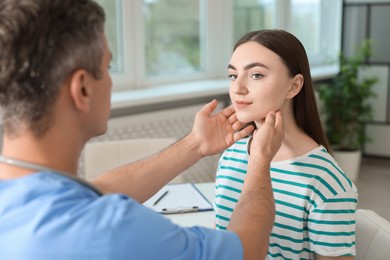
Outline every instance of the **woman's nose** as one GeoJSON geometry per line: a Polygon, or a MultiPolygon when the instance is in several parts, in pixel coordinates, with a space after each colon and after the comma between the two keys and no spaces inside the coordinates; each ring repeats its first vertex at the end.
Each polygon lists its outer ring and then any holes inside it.
{"type": "Polygon", "coordinates": [[[248,92],[248,90],[244,81],[243,79],[237,78],[236,80],[232,81],[231,82],[231,88],[233,93],[238,94],[247,94],[248,92]]]}

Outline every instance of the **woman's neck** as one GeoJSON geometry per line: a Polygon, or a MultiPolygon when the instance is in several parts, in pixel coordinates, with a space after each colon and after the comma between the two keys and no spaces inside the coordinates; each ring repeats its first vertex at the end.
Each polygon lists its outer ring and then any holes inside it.
{"type": "MultiPolygon", "coordinates": [[[[285,131],[285,137],[278,152],[276,154],[272,162],[282,161],[292,159],[305,154],[320,146],[298,126],[292,113],[282,112],[284,129],[285,131]]],[[[258,128],[261,127],[261,123],[256,122],[256,125],[258,128]]]]}

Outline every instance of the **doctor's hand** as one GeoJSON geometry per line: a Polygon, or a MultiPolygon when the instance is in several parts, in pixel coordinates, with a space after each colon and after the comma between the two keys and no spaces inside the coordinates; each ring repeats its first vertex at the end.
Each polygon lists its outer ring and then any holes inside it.
{"type": "Polygon", "coordinates": [[[270,111],[267,115],[263,124],[261,124],[261,127],[254,132],[253,137],[250,148],[250,156],[256,156],[260,160],[264,162],[270,163],[277,152],[280,148],[282,142],[285,136],[283,123],[283,119],[280,111],[276,112],[270,111]]]}
{"type": "Polygon", "coordinates": [[[241,129],[244,125],[238,121],[233,106],[229,106],[218,113],[214,115],[211,115],[217,106],[218,103],[215,99],[204,106],[196,115],[193,127],[189,137],[193,138],[196,142],[201,156],[208,156],[220,153],[229,147],[234,143],[249,134],[255,129],[252,125],[241,129]]]}

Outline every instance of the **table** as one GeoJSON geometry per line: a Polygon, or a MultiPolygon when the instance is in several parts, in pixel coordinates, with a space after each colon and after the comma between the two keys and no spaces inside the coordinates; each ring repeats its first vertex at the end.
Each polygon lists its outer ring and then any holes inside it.
{"type": "MultiPolygon", "coordinates": [[[[181,226],[185,226],[185,227],[197,225],[206,227],[210,228],[214,228],[214,219],[215,215],[214,211],[205,211],[201,212],[197,212],[180,214],[162,215],[170,219],[175,223],[181,226]]],[[[210,182],[208,183],[196,183],[195,185],[204,196],[208,199],[210,203],[213,203],[214,196],[214,192],[215,182],[210,182]]]]}

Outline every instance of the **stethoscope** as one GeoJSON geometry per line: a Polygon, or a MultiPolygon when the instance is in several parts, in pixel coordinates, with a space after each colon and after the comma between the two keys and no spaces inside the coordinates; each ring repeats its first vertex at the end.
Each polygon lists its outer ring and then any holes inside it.
{"type": "Polygon", "coordinates": [[[65,172],[63,172],[50,168],[46,167],[42,165],[29,162],[22,160],[13,159],[0,155],[0,163],[4,163],[12,166],[16,166],[33,170],[40,171],[45,171],[45,172],[49,171],[53,173],[70,179],[74,181],[95,192],[98,196],[102,196],[104,194],[95,187],[86,181],[82,179],[65,172]]]}

